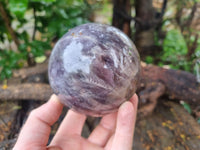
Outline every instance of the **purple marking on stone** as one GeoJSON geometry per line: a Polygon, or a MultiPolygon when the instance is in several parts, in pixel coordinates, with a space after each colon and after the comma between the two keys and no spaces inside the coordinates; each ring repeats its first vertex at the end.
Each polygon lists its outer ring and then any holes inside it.
{"type": "Polygon", "coordinates": [[[123,102],[130,99],[131,96],[135,93],[137,84],[139,79],[140,67],[140,60],[139,55],[135,46],[129,38],[120,30],[114,27],[106,25],[94,23],[89,23],[87,24],[81,25],[72,29],[59,40],[55,46],[50,57],[48,73],[50,84],[53,90],[59,97],[62,103],[67,106],[78,112],[93,116],[101,116],[116,111],[123,102]]]}

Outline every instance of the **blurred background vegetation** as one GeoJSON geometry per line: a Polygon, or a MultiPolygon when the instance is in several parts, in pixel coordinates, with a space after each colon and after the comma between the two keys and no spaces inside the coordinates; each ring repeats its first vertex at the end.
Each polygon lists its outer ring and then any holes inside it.
{"type": "MultiPolygon", "coordinates": [[[[83,0],[0,0],[0,70],[0,79],[2,80],[12,77],[12,69],[17,69],[26,66],[32,66],[36,63],[43,62],[46,58],[46,53],[51,50],[55,42],[65,33],[71,28],[78,25],[92,21],[110,24],[112,23],[112,11],[113,6],[111,0],[89,0],[91,1],[83,0]]],[[[200,32],[200,25],[199,4],[199,0],[168,0],[162,20],[158,30],[154,30],[154,45],[162,49],[153,53],[142,56],[142,60],[146,62],[175,69],[180,69],[195,73],[199,78],[200,54],[200,40],[199,36],[200,32]]],[[[162,8],[163,0],[153,0],[153,7],[156,15],[158,15],[162,8]]],[[[131,15],[133,19],[136,15],[135,10],[135,1],[131,0],[131,15]]],[[[134,41],[135,29],[135,21],[133,20],[131,23],[132,34],[131,35],[134,41]]]]}
{"type": "Polygon", "coordinates": [[[198,5],[199,0],[182,0],[184,1],[170,0],[172,1],[168,1],[168,5],[165,14],[163,18],[162,31],[166,32],[164,38],[160,38],[163,40],[161,40],[157,37],[156,41],[155,41],[157,44],[162,46],[162,51],[158,57],[160,57],[158,62],[156,63],[161,66],[165,65],[169,65],[170,68],[175,69],[179,69],[191,72],[195,74],[199,73],[198,70],[197,65],[199,68],[200,48],[200,37],[199,39],[200,31],[200,24],[199,7],[199,3],[198,5]]]}
{"type": "Polygon", "coordinates": [[[0,70],[1,73],[0,76],[1,80],[7,79],[12,76],[12,70],[20,68],[24,66],[31,66],[38,62],[41,62],[46,59],[45,52],[52,49],[53,43],[71,28],[84,23],[89,22],[90,14],[97,6],[96,2],[92,5],[82,0],[0,0],[0,6],[1,10],[0,17],[0,70]]]}

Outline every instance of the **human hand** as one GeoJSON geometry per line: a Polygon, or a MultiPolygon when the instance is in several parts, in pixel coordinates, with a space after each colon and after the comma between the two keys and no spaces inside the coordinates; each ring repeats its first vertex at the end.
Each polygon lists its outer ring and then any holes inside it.
{"type": "Polygon", "coordinates": [[[30,114],[20,133],[17,141],[13,149],[14,150],[66,150],[64,149],[71,150],[131,150],[132,146],[136,118],[138,99],[136,93],[130,100],[123,103],[117,112],[107,115],[102,118],[100,122],[87,139],[81,137],[82,129],[86,119],[86,116],[69,110],[56,133],[49,146],[47,146],[48,141],[52,125],[57,121],[62,111],[63,105],[59,101],[57,96],[53,95],[48,102],[44,104],[38,108],[33,110],[30,114]]]}

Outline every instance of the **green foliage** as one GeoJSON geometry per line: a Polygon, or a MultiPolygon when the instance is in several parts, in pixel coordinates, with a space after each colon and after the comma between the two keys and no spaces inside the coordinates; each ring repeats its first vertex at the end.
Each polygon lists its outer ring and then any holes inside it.
{"type": "Polygon", "coordinates": [[[56,1],[57,0],[30,0],[33,2],[39,2],[44,4],[48,4],[56,1]]]}
{"type": "MultiPolygon", "coordinates": [[[[197,75],[198,68],[195,66],[199,66],[200,50],[200,39],[198,39],[197,47],[192,57],[188,58],[187,53],[188,55],[188,44],[193,43],[195,37],[192,36],[186,39],[180,31],[176,29],[172,29],[167,32],[165,39],[164,39],[162,44],[163,50],[158,56],[154,57],[149,56],[146,58],[146,62],[149,63],[153,63],[155,58],[159,57],[159,61],[156,63],[160,66],[168,65],[170,68],[175,69],[179,69],[191,72],[196,74],[197,75]]],[[[158,43],[157,45],[161,44],[157,42],[158,43]]]]}
{"type": "MultiPolygon", "coordinates": [[[[162,47],[162,51],[159,53],[154,54],[156,55],[149,57],[149,56],[144,60],[148,63],[153,63],[160,66],[165,66],[174,69],[178,69],[188,71],[197,75],[198,82],[200,82],[199,68],[200,66],[198,62],[200,62],[200,33],[197,26],[192,22],[197,22],[197,18],[193,17],[191,12],[194,11],[195,2],[199,2],[199,0],[196,1],[192,0],[185,0],[181,1],[173,0],[168,2],[168,6],[163,17],[162,26],[162,31],[155,31],[154,41],[156,46],[162,47]],[[198,38],[198,42],[196,43],[197,38],[198,38]]],[[[197,10],[194,15],[194,17],[197,13],[197,10]]]]}
{"type": "Polygon", "coordinates": [[[184,38],[179,30],[174,29],[169,31],[168,31],[166,36],[163,42],[163,51],[160,57],[161,61],[160,60],[159,65],[169,65],[171,68],[176,69],[182,69],[188,71],[192,70],[191,69],[191,63],[187,61],[186,56],[188,51],[186,43],[184,38]]]}
{"type": "Polygon", "coordinates": [[[154,60],[155,59],[151,56],[147,56],[145,59],[145,62],[148,64],[152,64],[154,60]]]}
{"type": "Polygon", "coordinates": [[[11,13],[20,18],[22,18],[24,15],[27,9],[28,5],[28,0],[9,0],[9,9],[11,13]]]}
{"type": "Polygon", "coordinates": [[[198,118],[197,121],[200,125],[200,118],[198,118]]]}
{"type": "Polygon", "coordinates": [[[184,108],[184,110],[185,108],[190,115],[192,112],[190,105],[183,101],[181,101],[181,103],[184,108]]]}
{"type": "MultiPolygon", "coordinates": [[[[186,111],[190,114],[192,114],[192,110],[189,104],[183,101],[180,102],[180,103],[186,111]]],[[[198,122],[200,125],[200,118],[198,118],[197,120],[197,124],[198,122]]]]}
{"type": "MultiPolygon", "coordinates": [[[[60,37],[71,28],[77,25],[82,24],[88,22],[87,17],[90,14],[87,14],[87,8],[88,10],[87,4],[83,3],[77,3],[70,1],[56,1],[56,3],[50,7],[52,8],[50,10],[49,7],[45,7],[41,10],[44,10],[45,8],[46,13],[45,17],[43,16],[39,16],[38,19],[38,23],[45,24],[46,24],[48,36],[51,37],[56,37],[54,36],[60,37]],[[70,2],[74,5],[69,5],[70,2]],[[58,6],[59,8],[59,9],[56,7],[54,5],[58,6]],[[47,22],[48,19],[48,24],[47,22]]],[[[40,31],[43,32],[44,28],[39,28],[40,31]]]]}
{"type": "Polygon", "coordinates": [[[2,81],[3,79],[11,77],[12,73],[12,69],[16,68],[16,69],[21,67],[23,66],[23,62],[21,61],[23,56],[20,53],[14,52],[10,50],[4,50],[0,52],[0,63],[1,71],[0,69],[1,73],[0,78],[2,81]]]}
{"type": "Polygon", "coordinates": [[[174,54],[178,54],[178,57],[181,57],[187,54],[187,47],[183,37],[179,30],[175,30],[174,28],[174,30],[170,30],[167,34],[165,40],[164,38],[163,47],[164,52],[163,59],[163,60],[170,61],[168,60],[173,61],[177,59],[177,56],[174,54]]]}
{"type": "MultiPolygon", "coordinates": [[[[51,50],[51,45],[52,41],[54,42],[58,39],[71,28],[78,25],[88,22],[89,17],[96,6],[95,5],[91,5],[84,0],[10,0],[8,1],[0,1],[3,5],[9,19],[16,34],[18,39],[20,40],[20,44],[16,51],[10,50],[10,48],[4,49],[0,46],[0,76],[1,80],[11,77],[13,69],[19,68],[27,64],[29,58],[29,54],[36,58],[39,63],[41,60],[37,58],[44,58],[44,54],[46,50],[51,50]],[[25,26],[33,26],[33,30],[27,30],[25,26]],[[39,37],[36,36],[38,33],[39,37]],[[32,31],[32,33],[29,32],[32,31]]],[[[0,43],[5,43],[5,41],[13,42],[13,38],[8,31],[4,23],[0,23],[0,43]]],[[[0,22],[4,22],[3,18],[0,13],[0,22]]]]}

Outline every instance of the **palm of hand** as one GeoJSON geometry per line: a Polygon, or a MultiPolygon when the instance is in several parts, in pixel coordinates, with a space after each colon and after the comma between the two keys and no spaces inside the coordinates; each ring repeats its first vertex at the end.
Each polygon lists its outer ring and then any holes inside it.
{"type": "Polygon", "coordinates": [[[72,150],[109,150],[130,150],[132,146],[134,129],[137,107],[138,99],[136,95],[131,98],[129,102],[126,102],[120,107],[118,112],[107,115],[102,118],[99,124],[90,135],[87,140],[81,136],[82,129],[86,119],[86,116],[69,110],[66,116],[63,120],[61,124],[49,146],[46,146],[49,138],[51,127],[58,119],[62,111],[63,105],[59,103],[57,98],[54,94],[49,101],[40,107],[32,111],[29,117],[21,131],[19,137],[13,150],[22,150],[20,149],[29,150],[65,150],[63,149],[72,150]]]}

